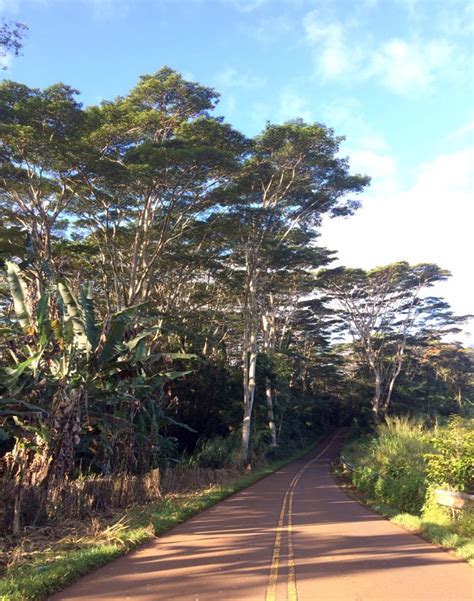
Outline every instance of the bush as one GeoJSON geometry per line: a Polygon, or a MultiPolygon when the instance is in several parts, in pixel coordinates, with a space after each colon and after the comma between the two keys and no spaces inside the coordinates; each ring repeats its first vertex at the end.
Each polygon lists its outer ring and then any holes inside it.
{"type": "Polygon", "coordinates": [[[427,465],[427,477],[430,482],[438,487],[443,486],[460,491],[474,491],[474,419],[464,419],[459,416],[452,416],[448,422],[447,427],[438,429],[431,442],[436,452],[425,454],[424,459],[427,465]]]}
{"type": "Polygon", "coordinates": [[[376,436],[366,447],[365,457],[359,457],[358,462],[354,470],[353,480],[355,485],[374,500],[381,503],[394,506],[405,512],[420,513],[424,502],[427,487],[426,476],[426,466],[424,457],[432,448],[428,437],[421,422],[404,418],[396,417],[387,419],[386,423],[378,427],[376,436]]]}
{"type": "Polygon", "coordinates": [[[216,469],[228,467],[237,461],[240,448],[240,432],[235,432],[224,438],[219,436],[210,439],[199,441],[196,447],[195,451],[190,459],[190,465],[216,469]]]}

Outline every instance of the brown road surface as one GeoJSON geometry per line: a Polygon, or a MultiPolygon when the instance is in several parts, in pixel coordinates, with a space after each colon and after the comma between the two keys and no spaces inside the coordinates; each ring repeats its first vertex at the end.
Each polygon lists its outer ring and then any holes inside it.
{"type": "Polygon", "coordinates": [[[474,570],[448,553],[406,532],[352,500],[333,482],[329,468],[330,462],[337,454],[342,435],[336,433],[318,446],[310,455],[283,468],[274,474],[196,516],[136,551],[103,567],[53,597],[49,601],[313,601],[474,601],[474,570]]]}

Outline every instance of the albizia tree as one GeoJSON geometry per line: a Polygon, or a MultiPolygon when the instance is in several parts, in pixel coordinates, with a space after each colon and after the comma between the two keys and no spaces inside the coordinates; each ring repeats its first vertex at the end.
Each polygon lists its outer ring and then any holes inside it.
{"type": "Polygon", "coordinates": [[[366,271],[361,269],[340,268],[324,270],[320,273],[317,282],[318,289],[326,295],[328,303],[336,305],[342,326],[349,332],[361,357],[373,375],[374,391],[372,402],[373,419],[379,423],[388,411],[397,379],[402,369],[406,348],[412,338],[419,339],[452,331],[462,318],[454,317],[447,303],[437,297],[427,296],[425,291],[436,283],[447,279],[449,272],[434,264],[420,264],[412,266],[404,261],[366,271]]]}

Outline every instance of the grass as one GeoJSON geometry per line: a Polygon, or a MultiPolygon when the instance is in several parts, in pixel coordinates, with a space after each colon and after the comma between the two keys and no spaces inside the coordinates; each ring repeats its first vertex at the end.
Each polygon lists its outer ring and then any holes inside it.
{"type": "Polygon", "coordinates": [[[278,470],[283,466],[306,455],[319,440],[284,459],[279,460],[221,485],[215,485],[189,493],[168,495],[158,502],[131,508],[112,523],[100,528],[98,532],[78,538],[71,537],[62,539],[31,555],[27,561],[20,561],[8,569],[5,578],[0,581],[0,601],[37,601],[41,600],[102,565],[148,541],[229,496],[247,487],[278,470]]]}

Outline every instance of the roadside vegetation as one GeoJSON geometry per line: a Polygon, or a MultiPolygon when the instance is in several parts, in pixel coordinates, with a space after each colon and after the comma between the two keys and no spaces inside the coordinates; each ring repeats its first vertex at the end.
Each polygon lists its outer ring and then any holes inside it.
{"type": "Polygon", "coordinates": [[[440,489],[469,493],[474,493],[474,419],[454,416],[429,426],[420,419],[388,418],[374,433],[347,443],[342,454],[342,466],[344,474],[371,505],[375,509],[403,527],[447,548],[454,550],[457,555],[474,565],[474,509],[473,505],[460,509],[441,505],[437,502],[435,490],[440,489]]]}

